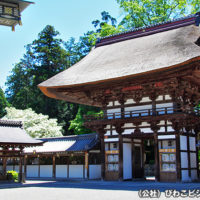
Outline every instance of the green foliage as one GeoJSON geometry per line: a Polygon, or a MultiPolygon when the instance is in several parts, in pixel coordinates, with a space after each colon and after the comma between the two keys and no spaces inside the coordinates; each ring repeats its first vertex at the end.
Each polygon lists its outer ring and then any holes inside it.
{"type": "Polygon", "coordinates": [[[18,181],[18,172],[11,170],[12,171],[7,171],[7,175],[10,175],[11,173],[12,179],[13,180],[16,182],[18,181]]]}
{"type": "Polygon", "coordinates": [[[88,129],[83,126],[84,121],[84,117],[82,116],[87,115],[99,114],[96,112],[99,112],[99,108],[96,108],[89,106],[80,105],[78,111],[78,112],[74,120],[71,121],[70,125],[69,130],[74,130],[74,133],[78,135],[83,134],[91,133],[91,130],[88,129]]]}
{"type": "Polygon", "coordinates": [[[198,12],[200,10],[200,6],[199,1],[195,0],[116,0],[119,4],[119,5],[123,12],[124,17],[120,24],[121,25],[128,29],[151,25],[157,23],[175,19],[175,18],[182,17],[186,15],[198,12]]]}
{"type": "Polygon", "coordinates": [[[9,104],[6,98],[2,89],[0,87],[0,118],[4,116],[6,113],[6,112],[5,108],[9,106],[9,104]]]}

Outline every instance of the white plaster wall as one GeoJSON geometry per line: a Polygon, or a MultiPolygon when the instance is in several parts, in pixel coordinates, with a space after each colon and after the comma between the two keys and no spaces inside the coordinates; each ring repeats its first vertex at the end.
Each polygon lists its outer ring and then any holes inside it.
{"type": "Polygon", "coordinates": [[[165,132],[165,127],[160,127],[159,132],[158,130],[159,133],[164,132],[165,132]]]}
{"type": "Polygon", "coordinates": [[[118,113],[118,115],[114,118],[121,118],[121,115],[119,114],[121,111],[121,109],[119,108],[115,108],[117,109],[107,109],[107,111],[108,119],[112,119],[113,117],[112,113],[113,114],[114,113],[118,113]]]}
{"type": "Polygon", "coordinates": [[[171,99],[170,95],[165,95],[165,100],[170,100],[171,99]]]}
{"type": "Polygon", "coordinates": [[[150,98],[148,97],[143,97],[141,101],[139,101],[143,103],[144,102],[151,102],[150,98]]]}
{"type": "Polygon", "coordinates": [[[108,102],[110,103],[106,106],[109,107],[113,106],[113,102],[108,102]]]}
{"type": "Polygon", "coordinates": [[[192,168],[196,168],[197,166],[197,165],[196,161],[197,163],[196,158],[196,153],[190,153],[190,161],[191,165],[190,163],[191,167],[192,168]]]}
{"type": "Polygon", "coordinates": [[[140,110],[138,111],[143,110],[145,110],[152,109],[152,105],[151,104],[149,105],[136,106],[132,107],[125,107],[125,111],[129,112],[130,111],[135,111],[140,110]]]}
{"type": "Polygon", "coordinates": [[[197,180],[198,179],[197,174],[197,170],[191,170],[191,179],[193,180],[197,180]]]}
{"type": "Polygon", "coordinates": [[[175,135],[160,135],[159,134],[158,139],[175,139],[175,135]]]}
{"type": "Polygon", "coordinates": [[[160,101],[163,100],[163,96],[161,95],[157,97],[156,100],[156,101],[160,101]]]}
{"type": "Polygon", "coordinates": [[[117,106],[122,105],[118,102],[120,101],[114,101],[114,106],[117,106]]]}
{"type": "Polygon", "coordinates": [[[131,123],[125,123],[123,127],[124,128],[132,128],[133,126],[133,124],[131,123]]]}
{"type": "Polygon", "coordinates": [[[196,141],[195,137],[189,137],[190,151],[196,151],[196,141]]]}
{"type": "Polygon", "coordinates": [[[134,129],[125,129],[123,133],[121,133],[125,135],[126,134],[130,134],[134,132],[134,129]]]}
{"type": "Polygon", "coordinates": [[[15,169],[12,168],[15,166],[11,165],[7,165],[6,167],[6,171],[10,171],[15,169]]]}
{"type": "Polygon", "coordinates": [[[126,179],[132,179],[132,148],[131,144],[128,143],[124,143],[123,146],[123,177],[124,181],[126,179]]]}
{"type": "Polygon", "coordinates": [[[89,179],[100,179],[101,177],[101,165],[89,165],[89,179]]]}
{"type": "Polygon", "coordinates": [[[181,152],[181,168],[188,168],[188,157],[187,152],[181,152]]]}
{"type": "Polygon", "coordinates": [[[108,143],[105,143],[105,150],[108,150],[109,148],[108,143]]]}
{"type": "Polygon", "coordinates": [[[167,128],[167,132],[173,132],[175,130],[171,127],[173,126],[168,126],[167,128]]]}
{"type": "Polygon", "coordinates": [[[105,141],[103,142],[116,142],[120,140],[117,138],[108,138],[103,140],[105,141]]]}
{"type": "Polygon", "coordinates": [[[67,167],[69,166],[65,165],[56,165],[56,178],[67,178],[67,167]]]}
{"type": "Polygon", "coordinates": [[[141,132],[148,133],[152,133],[154,132],[150,129],[152,128],[140,128],[141,132]]]}
{"type": "Polygon", "coordinates": [[[53,166],[51,165],[40,165],[40,177],[52,177],[53,175],[53,166]]]}
{"type": "Polygon", "coordinates": [[[156,104],[156,108],[170,107],[173,107],[173,103],[164,103],[160,104],[156,104]]]}
{"type": "MultiPolygon", "coordinates": [[[[15,164],[14,171],[19,172],[19,167],[20,166],[16,165],[15,164]]],[[[22,165],[22,172],[24,172],[24,167],[22,165]]]]}
{"type": "Polygon", "coordinates": [[[127,99],[127,101],[123,104],[127,105],[125,104],[132,104],[136,102],[132,99],[127,99]]]}
{"type": "Polygon", "coordinates": [[[83,165],[69,165],[69,178],[83,178],[83,165]]]}
{"type": "Polygon", "coordinates": [[[108,130],[107,129],[105,136],[107,136],[111,135],[110,132],[112,131],[108,130]]]}
{"type": "Polygon", "coordinates": [[[39,167],[38,165],[27,165],[27,177],[38,177],[38,173],[39,167]]]}
{"type": "Polygon", "coordinates": [[[187,150],[187,137],[185,136],[180,136],[180,150],[187,150]]]}
{"type": "Polygon", "coordinates": [[[182,181],[190,181],[188,170],[182,170],[181,173],[182,177],[182,181]]]}

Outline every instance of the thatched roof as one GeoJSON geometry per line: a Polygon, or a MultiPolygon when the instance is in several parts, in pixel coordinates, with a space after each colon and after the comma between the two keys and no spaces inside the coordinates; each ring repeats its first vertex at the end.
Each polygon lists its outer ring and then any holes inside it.
{"type": "MultiPolygon", "coordinates": [[[[200,47],[195,43],[200,36],[200,27],[191,24],[185,26],[165,31],[155,33],[155,32],[142,37],[137,36],[137,38],[130,39],[112,43],[108,45],[104,45],[93,49],[88,55],[75,65],[38,85],[40,86],[38,87],[49,97],[62,99],[62,97],[58,97],[53,88],[58,88],[62,87],[69,88],[76,86],[80,86],[99,83],[121,78],[133,76],[135,77],[142,74],[165,70],[169,68],[176,67],[194,60],[200,59],[200,47]]],[[[65,100],[73,100],[66,96],[65,100]]]]}

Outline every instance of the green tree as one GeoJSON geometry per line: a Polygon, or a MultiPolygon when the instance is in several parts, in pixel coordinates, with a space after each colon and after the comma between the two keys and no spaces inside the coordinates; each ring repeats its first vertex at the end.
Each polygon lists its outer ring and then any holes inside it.
{"type": "Polygon", "coordinates": [[[0,118],[2,118],[6,113],[6,112],[5,108],[9,106],[9,104],[6,98],[2,89],[1,87],[0,90],[0,118]]]}
{"type": "Polygon", "coordinates": [[[120,25],[123,25],[126,29],[142,27],[142,26],[146,26],[175,19],[179,17],[182,17],[186,15],[198,12],[200,8],[199,0],[116,0],[119,4],[119,5],[123,12],[124,17],[122,21],[121,20],[120,25]]]}
{"type": "Polygon", "coordinates": [[[24,109],[31,108],[37,112],[50,116],[52,118],[57,118],[59,123],[64,127],[64,134],[72,134],[72,131],[68,131],[69,123],[70,120],[74,119],[78,110],[78,105],[74,104],[72,105],[66,102],[53,99],[47,97],[38,89],[37,85],[42,82],[71,66],[71,65],[68,61],[68,56],[67,52],[64,47],[64,42],[60,39],[57,38],[59,34],[52,26],[48,25],[38,34],[38,39],[35,40],[30,44],[26,46],[26,52],[23,58],[14,67],[11,75],[7,79],[6,83],[7,87],[6,93],[9,101],[12,105],[18,109],[24,109]]]}

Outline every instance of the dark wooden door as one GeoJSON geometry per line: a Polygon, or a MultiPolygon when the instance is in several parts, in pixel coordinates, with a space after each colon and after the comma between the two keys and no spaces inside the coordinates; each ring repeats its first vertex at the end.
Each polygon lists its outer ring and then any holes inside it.
{"type": "Polygon", "coordinates": [[[144,176],[144,168],[142,166],[142,155],[141,146],[135,146],[134,157],[133,170],[134,178],[143,178],[144,176]]]}

